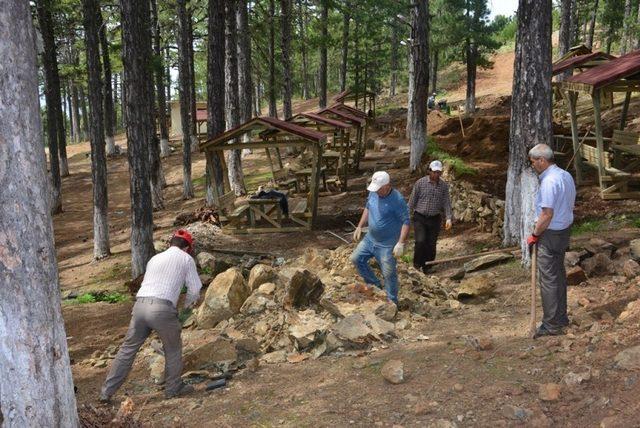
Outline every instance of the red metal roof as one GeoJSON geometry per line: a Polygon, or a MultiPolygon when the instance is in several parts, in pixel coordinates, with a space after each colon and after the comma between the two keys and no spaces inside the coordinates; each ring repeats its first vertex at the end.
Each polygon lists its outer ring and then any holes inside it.
{"type": "Polygon", "coordinates": [[[566,82],[589,85],[596,89],[606,86],[619,80],[640,73],[640,49],[590,69],[566,79],[566,82]]]}
{"type": "Polygon", "coordinates": [[[366,120],[353,115],[346,112],[342,111],[332,108],[326,108],[317,112],[317,114],[322,115],[329,113],[337,116],[348,121],[359,124],[361,126],[365,124],[366,120]]]}
{"type": "Polygon", "coordinates": [[[334,101],[342,101],[347,96],[351,93],[351,90],[347,89],[339,93],[334,99],[334,101]]]}
{"type": "Polygon", "coordinates": [[[345,104],[341,103],[336,103],[328,107],[334,109],[341,110],[345,110],[353,115],[366,119],[368,118],[368,115],[363,111],[345,104]]]}
{"type": "Polygon", "coordinates": [[[553,70],[552,74],[555,75],[572,68],[577,67],[588,62],[592,60],[596,60],[601,59],[606,60],[615,59],[616,57],[612,55],[602,52],[594,52],[591,53],[570,57],[564,60],[559,61],[553,65],[553,70]]]}
{"type": "Polygon", "coordinates": [[[352,127],[351,125],[341,121],[321,116],[312,112],[307,113],[302,113],[295,116],[302,116],[311,120],[333,126],[337,128],[347,129],[352,127]]]}

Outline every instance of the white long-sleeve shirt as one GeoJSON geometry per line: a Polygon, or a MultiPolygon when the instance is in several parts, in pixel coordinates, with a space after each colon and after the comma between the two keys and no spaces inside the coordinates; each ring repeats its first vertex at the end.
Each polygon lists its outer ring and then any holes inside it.
{"type": "Polygon", "coordinates": [[[187,294],[185,302],[185,308],[197,301],[202,284],[199,277],[194,259],[187,253],[175,246],[173,246],[168,249],[156,255],[149,260],[142,284],[136,296],[137,297],[153,297],[171,301],[175,308],[182,288],[186,284],[187,290],[187,294]]]}

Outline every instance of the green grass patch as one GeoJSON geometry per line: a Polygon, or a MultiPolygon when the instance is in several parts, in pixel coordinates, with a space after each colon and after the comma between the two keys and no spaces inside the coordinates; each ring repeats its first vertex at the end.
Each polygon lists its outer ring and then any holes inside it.
{"type": "Polygon", "coordinates": [[[272,177],[271,171],[267,171],[265,172],[248,174],[244,176],[245,184],[247,191],[251,192],[257,190],[259,185],[265,185],[271,181],[272,177]]]}
{"type": "Polygon", "coordinates": [[[205,185],[206,179],[206,175],[204,175],[200,177],[192,180],[192,184],[194,188],[196,187],[203,186],[205,185]]]}
{"type": "Polygon", "coordinates": [[[97,284],[101,285],[104,283],[126,278],[130,275],[130,269],[125,265],[120,263],[116,263],[110,268],[103,272],[98,274],[92,278],[90,284],[97,284]]]}
{"type": "Polygon", "coordinates": [[[458,178],[465,176],[471,176],[476,175],[478,170],[468,165],[460,158],[450,154],[447,152],[440,149],[433,138],[428,138],[427,147],[426,151],[427,155],[434,159],[438,159],[445,163],[449,164],[458,178]]]}
{"type": "Polygon", "coordinates": [[[586,220],[580,223],[573,226],[571,232],[571,236],[578,236],[586,233],[590,233],[597,232],[602,230],[604,225],[604,221],[599,219],[594,219],[590,220],[586,220]]]}
{"type": "Polygon", "coordinates": [[[105,291],[103,292],[99,292],[85,293],[79,296],[75,299],[75,303],[81,304],[101,302],[114,303],[118,303],[127,301],[131,298],[127,295],[116,292],[111,292],[105,291]]]}
{"type": "Polygon", "coordinates": [[[636,228],[640,228],[640,216],[634,218],[632,218],[630,222],[631,226],[635,227],[636,228]]]}

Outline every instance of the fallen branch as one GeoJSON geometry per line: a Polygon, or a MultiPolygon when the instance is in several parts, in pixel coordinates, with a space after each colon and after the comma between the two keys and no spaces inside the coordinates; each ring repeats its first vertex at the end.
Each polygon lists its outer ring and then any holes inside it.
{"type": "Polygon", "coordinates": [[[342,237],[331,231],[325,231],[329,234],[339,239],[348,244],[351,243],[342,237]]]}
{"type": "Polygon", "coordinates": [[[503,252],[508,252],[515,253],[521,250],[519,247],[508,247],[510,248],[498,249],[483,252],[466,255],[449,258],[445,259],[435,260],[430,262],[426,262],[424,266],[429,266],[439,264],[456,261],[459,261],[477,257],[503,252]]]}

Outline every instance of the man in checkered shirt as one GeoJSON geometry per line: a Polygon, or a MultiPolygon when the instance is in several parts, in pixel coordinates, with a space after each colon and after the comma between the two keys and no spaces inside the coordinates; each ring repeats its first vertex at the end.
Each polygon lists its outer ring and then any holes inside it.
{"type": "Polygon", "coordinates": [[[412,217],[414,226],[415,248],[413,261],[414,267],[426,273],[430,270],[431,266],[425,266],[426,262],[433,261],[436,256],[436,245],[442,221],[442,214],[446,217],[445,230],[450,230],[452,226],[452,211],[448,184],[441,179],[443,165],[439,160],[435,160],[430,163],[428,175],[419,179],[414,185],[409,201],[409,212],[412,217]]]}

